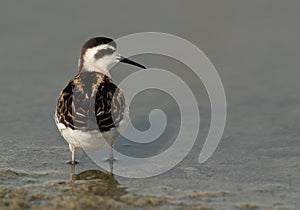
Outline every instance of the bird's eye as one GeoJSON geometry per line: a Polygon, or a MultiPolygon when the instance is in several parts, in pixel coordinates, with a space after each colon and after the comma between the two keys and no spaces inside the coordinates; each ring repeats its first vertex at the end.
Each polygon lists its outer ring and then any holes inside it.
{"type": "Polygon", "coordinates": [[[105,56],[106,55],[110,55],[114,53],[115,51],[113,49],[109,48],[105,49],[102,49],[100,50],[94,55],[95,59],[99,59],[105,56]]]}

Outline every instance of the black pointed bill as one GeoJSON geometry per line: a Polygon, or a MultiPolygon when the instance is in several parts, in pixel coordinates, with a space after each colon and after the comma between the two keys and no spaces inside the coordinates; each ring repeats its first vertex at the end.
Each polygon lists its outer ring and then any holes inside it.
{"type": "Polygon", "coordinates": [[[141,68],[146,69],[146,67],[138,63],[127,58],[121,56],[120,61],[121,62],[133,65],[141,68]]]}

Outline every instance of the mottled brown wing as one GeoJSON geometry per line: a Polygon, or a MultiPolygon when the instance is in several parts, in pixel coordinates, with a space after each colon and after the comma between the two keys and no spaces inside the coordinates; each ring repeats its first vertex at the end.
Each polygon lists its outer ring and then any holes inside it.
{"type": "Polygon", "coordinates": [[[65,125],[67,127],[74,129],[73,124],[73,117],[74,119],[72,107],[73,101],[73,97],[72,99],[73,93],[73,89],[75,85],[74,78],[73,80],[68,83],[68,84],[61,92],[58,99],[56,109],[56,119],[57,123],[61,123],[65,125]]]}
{"type": "Polygon", "coordinates": [[[101,131],[108,131],[112,128],[117,126],[123,118],[125,107],[125,100],[122,92],[107,76],[94,72],[83,72],[75,77],[62,91],[58,100],[56,112],[57,119],[59,122],[72,129],[86,130],[93,130],[98,129],[101,131]]]}
{"type": "Polygon", "coordinates": [[[96,95],[95,106],[96,113],[97,123],[99,127],[100,131],[105,131],[109,130],[109,129],[119,125],[119,124],[122,120],[124,116],[125,104],[125,100],[122,91],[114,84],[107,78],[104,78],[104,79],[100,84],[98,87],[98,91],[96,95]]]}

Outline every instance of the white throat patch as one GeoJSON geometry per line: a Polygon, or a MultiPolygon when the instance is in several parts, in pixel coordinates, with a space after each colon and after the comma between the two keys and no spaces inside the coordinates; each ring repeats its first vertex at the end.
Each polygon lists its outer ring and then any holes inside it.
{"type": "Polygon", "coordinates": [[[85,54],[83,56],[83,65],[82,69],[86,71],[94,71],[102,73],[107,75],[110,76],[108,69],[109,69],[111,65],[117,62],[118,62],[118,54],[117,52],[113,52],[115,53],[109,55],[105,55],[102,57],[98,59],[94,56],[101,50],[111,49],[115,51],[115,49],[113,46],[106,44],[103,45],[91,48],[86,50],[85,54]]]}

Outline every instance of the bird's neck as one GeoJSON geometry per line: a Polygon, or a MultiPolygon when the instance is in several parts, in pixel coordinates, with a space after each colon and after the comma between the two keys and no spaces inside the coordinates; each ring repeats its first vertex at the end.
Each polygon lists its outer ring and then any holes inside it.
{"type": "Polygon", "coordinates": [[[79,70],[80,74],[82,72],[97,72],[105,75],[109,77],[110,79],[111,77],[111,75],[107,69],[103,67],[101,67],[97,65],[93,64],[88,64],[90,65],[83,65],[79,70]]]}

